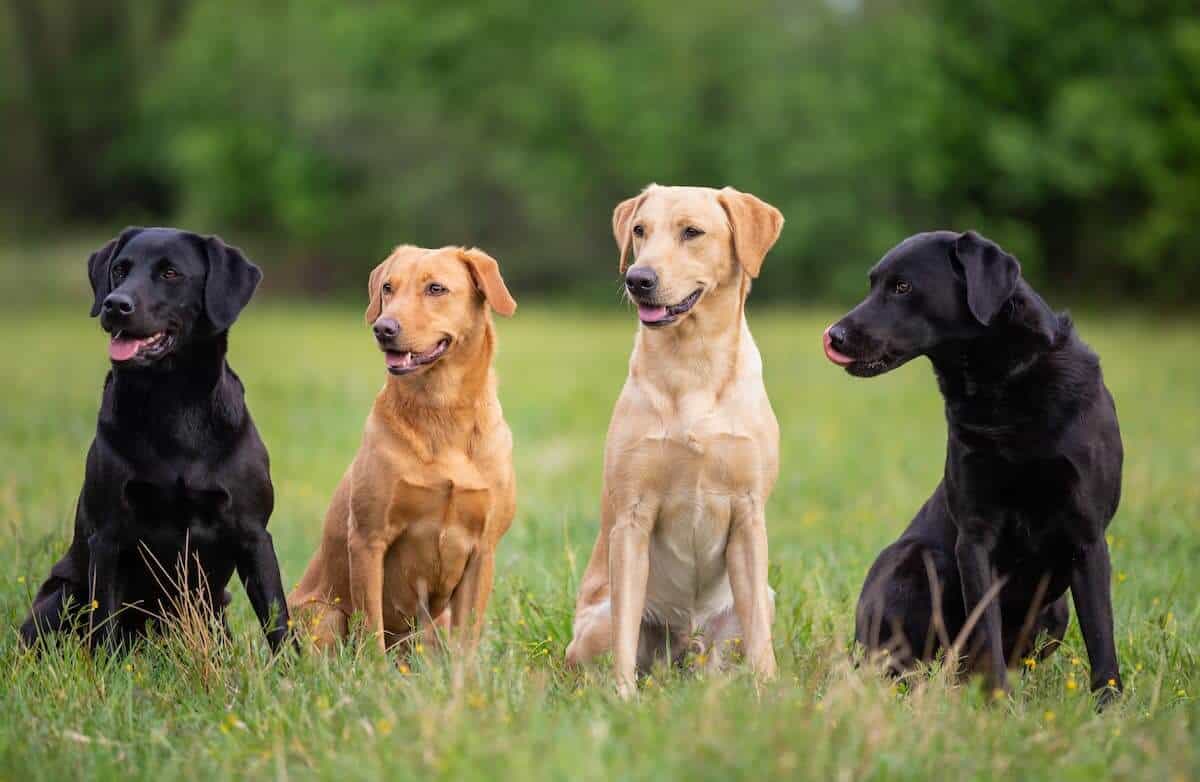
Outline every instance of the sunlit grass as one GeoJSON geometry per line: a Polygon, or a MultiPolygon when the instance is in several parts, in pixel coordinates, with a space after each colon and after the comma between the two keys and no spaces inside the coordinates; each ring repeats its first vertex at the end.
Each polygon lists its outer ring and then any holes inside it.
{"type": "MultiPolygon", "coordinates": [[[[750,322],[765,355],[768,388],[783,431],[782,475],[769,509],[772,583],[780,597],[774,636],[782,677],[761,690],[742,674],[709,679],[687,671],[657,670],[635,704],[618,703],[605,669],[580,674],[562,670],[576,583],[594,539],[604,431],[626,369],[634,328],[631,315],[524,306],[513,321],[499,321],[501,399],[515,436],[519,499],[517,520],[501,544],[484,652],[471,667],[449,663],[431,649],[399,662],[352,645],[331,656],[272,661],[239,585],[232,605],[233,640],[212,639],[203,655],[184,633],[143,645],[129,656],[87,655],[73,641],[57,644],[39,658],[17,649],[15,630],[41,578],[65,546],[105,369],[104,339],[83,305],[2,317],[0,436],[0,681],[0,777],[13,779],[222,777],[686,779],[781,776],[844,778],[1193,778],[1200,772],[1200,600],[1200,409],[1200,324],[1083,315],[1082,333],[1099,351],[1120,413],[1127,454],[1123,503],[1111,531],[1116,627],[1127,697],[1103,716],[1090,707],[1086,653],[1074,623],[1061,652],[1017,674],[1012,698],[993,704],[979,688],[955,684],[938,668],[896,684],[853,666],[849,652],[854,604],[866,569],[879,549],[897,535],[937,482],[943,460],[944,424],[933,378],[923,361],[871,382],[850,379],[823,360],[817,340],[833,311],[754,311],[750,322]]],[[[278,503],[271,525],[287,587],[297,580],[316,542],[327,499],[360,440],[362,421],[385,375],[359,311],[256,303],[233,331],[231,361],[247,385],[249,405],[270,449],[278,503]]]]}

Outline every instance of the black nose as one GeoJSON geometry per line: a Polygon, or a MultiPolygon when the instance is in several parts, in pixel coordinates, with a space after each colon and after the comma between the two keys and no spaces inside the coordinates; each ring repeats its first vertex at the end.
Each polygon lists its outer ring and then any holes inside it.
{"type": "Polygon", "coordinates": [[[135,306],[132,299],[129,295],[121,293],[111,293],[103,300],[103,308],[106,313],[111,315],[118,314],[125,316],[132,314],[135,310],[135,306]]]}
{"type": "Polygon", "coordinates": [[[653,291],[658,283],[657,275],[652,268],[645,266],[634,266],[627,271],[625,283],[627,288],[632,294],[645,295],[653,291]]]}
{"type": "Polygon", "coordinates": [[[831,346],[836,350],[840,351],[845,347],[847,339],[847,330],[842,324],[838,323],[830,327],[828,332],[831,346]]]}
{"type": "Polygon", "coordinates": [[[391,318],[378,318],[373,325],[373,331],[375,336],[378,341],[385,342],[392,340],[397,336],[400,330],[398,322],[391,318]]]}

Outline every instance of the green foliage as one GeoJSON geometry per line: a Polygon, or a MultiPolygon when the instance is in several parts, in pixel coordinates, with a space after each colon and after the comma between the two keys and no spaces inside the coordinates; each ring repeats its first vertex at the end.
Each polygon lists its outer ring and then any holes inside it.
{"type": "MultiPolygon", "coordinates": [[[[781,424],[782,474],[769,506],[771,581],[779,596],[775,636],[781,679],[758,692],[742,672],[709,679],[684,671],[657,671],[634,704],[620,704],[604,667],[583,675],[562,669],[576,586],[596,534],[604,432],[627,367],[634,315],[523,307],[515,319],[498,321],[500,395],[514,435],[519,513],[498,549],[497,579],[480,660],[474,665],[449,665],[430,649],[414,659],[386,661],[359,647],[272,664],[242,588],[234,584],[232,645],[200,649],[175,634],[124,657],[88,656],[70,642],[40,657],[19,650],[15,630],[39,581],[66,545],[107,359],[102,334],[86,317],[82,290],[72,311],[4,312],[0,325],[12,338],[0,345],[0,465],[0,761],[0,775],[13,780],[259,778],[563,780],[764,778],[897,780],[948,779],[1195,779],[1200,773],[1200,543],[1195,532],[1200,510],[1200,421],[1194,412],[1200,382],[1196,323],[1079,316],[1083,334],[1099,351],[1118,406],[1127,453],[1122,504],[1112,527],[1116,637],[1128,694],[1112,710],[1097,716],[1086,693],[1086,652],[1074,622],[1063,650],[1014,678],[1013,699],[988,705],[976,686],[953,684],[941,672],[914,676],[897,689],[865,668],[852,670],[846,653],[858,591],[875,554],[895,538],[933,488],[944,462],[944,420],[932,373],[921,361],[869,382],[851,379],[823,359],[817,338],[834,311],[773,312],[751,305],[750,323],[764,355],[768,389],[781,424]]],[[[287,588],[296,583],[318,540],[328,498],[360,441],[364,417],[386,374],[360,311],[256,302],[231,333],[231,357],[270,452],[278,505],[270,524],[287,588]]]]}
{"type": "Polygon", "coordinates": [[[289,262],[289,283],[359,288],[360,275],[398,242],[480,244],[500,258],[518,290],[610,286],[615,275],[608,217],[613,204],[651,182],[739,186],[780,206],[788,221],[759,295],[790,298],[849,297],[862,290],[864,270],[903,235],[936,227],[977,228],[1016,252],[1034,280],[1083,293],[1138,294],[1182,302],[1200,280],[1200,23],[1189,0],[1097,4],[1075,0],[964,3],[951,0],[808,0],[796,3],[645,0],[581,3],[294,0],[179,0],[161,5],[134,0],[9,0],[15,21],[10,33],[19,85],[0,91],[0,116],[13,119],[14,139],[30,153],[4,163],[13,178],[35,184],[30,200],[4,193],[23,209],[49,202],[62,214],[124,224],[138,210],[272,246],[267,264],[289,262]],[[41,5],[48,32],[41,43],[24,35],[20,9],[41,5]]]}

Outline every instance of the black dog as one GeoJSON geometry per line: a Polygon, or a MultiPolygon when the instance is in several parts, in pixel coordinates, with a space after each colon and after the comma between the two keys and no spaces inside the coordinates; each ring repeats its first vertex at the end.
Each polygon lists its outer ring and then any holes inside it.
{"type": "Polygon", "coordinates": [[[105,382],[96,435],[87,457],[85,481],[77,504],[73,541],[41,587],[20,635],[31,645],[41,633],[68,630],[69,605],[83,610],[87,619],[70,625],[88,634],[91,643],[103,638],[118,644],[144,629],[150,618],[176,615],[185,588],[222,619],[227,584],[236,568],[273,650],[284,640],[288,615],[277,559],[266,526],[274,504],[267,453],[245,406],[242,383],[226,362],[227,332],[261,280],[260,269],[218,238],[161,228],[129,228],[89,257],[89,274],[95,297],[91,313],[112,336],[109,348],[112,367],[105,382]]]}
{"type": "Polygon", "coordinates": [[[1119,502],[1123,451],[1113,399],[1103,383],[1098,357],[1078,338],[1068,316],[1055,314],[1021,277],[1017,260],[977,233],[934,232],[912,236],[890,251],[870,272],[870,295],[824,334],[825,353],[854,376],[868,377],[887,372],[922,354],[931,359],[945,403],[948,437],[944,479],[898,541],[883,551],[869,572],[857,607],[856,638],[869,649],[899,651],[893,666],[903,669],[954,639],[981,601],[987,599],[966,653],[973,667],[983,668],[992,687],[1007,688],[1006,666],[1031,651],[1039,631],[1051,637],[1050,649],[1060,641],[1070,620],[1064,592],[1070,588],[1091,664],[1091,685],[1105,701],[1121,689],[1110,599],[1110,558],[1104,533],[1119,502]]]}

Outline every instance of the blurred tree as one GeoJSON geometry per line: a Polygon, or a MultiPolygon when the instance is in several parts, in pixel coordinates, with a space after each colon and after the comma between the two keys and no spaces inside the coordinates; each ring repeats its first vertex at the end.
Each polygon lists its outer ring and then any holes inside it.
{"type": "Polygon", "coordinates": [[[143,132],[145,121],[140,110],[141,92],[157,58],[161,57],[186,4],[185,0],[154,3],[125,0],[58,0],[54,2],[8,0],[12,65],[23,80],[28,113],[22,128],[28,148],[36,151],[40,165],[25,175],[38,179],[47,202],[46,211],[72,220],[113,218],[129,208],[163,213],[170,209],[169,184],[159,171],[161,162],[153,146],[141,143],[155,138],[143,132]]]}
{"type": "Polygon", "coordinates": [[[651,181],[738,186],[779,205],[788,221],[758,296],[788,298],[851,297],[863,291],[865,270],[892,244],[917,229],[976,227],[1017,252],[1034,279],[1080,291],[1179,299],[1200,283],[1200,61],[1200,21],[1186,0],[1125,0],[1100,6],[1080,0],[1017,0],[1002,4],[923,0],[688,0],[615,0],[601,4],[500,0],[463,6],[430,0],[173,0],[7,0],[11,13],[0,37],[11,41],[17,81],[0,85],[0,114],[22,159],[6,161],[5,178],[41,170],[50,186],[26,199],[68,219],[128,222],[140,211],[241,237],[265,237],[304,287],[360,286],[361,274],[396,242],[481,244],[497,255],[517,288],[618,290],[609,221],[610,206],[651,181]]]}

